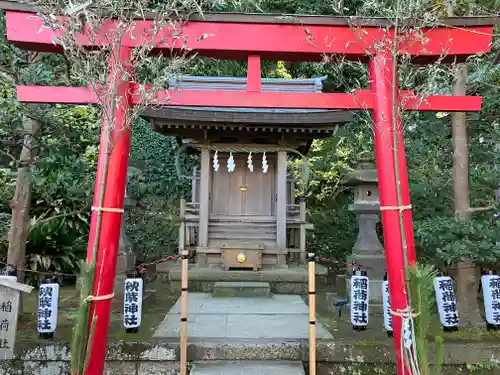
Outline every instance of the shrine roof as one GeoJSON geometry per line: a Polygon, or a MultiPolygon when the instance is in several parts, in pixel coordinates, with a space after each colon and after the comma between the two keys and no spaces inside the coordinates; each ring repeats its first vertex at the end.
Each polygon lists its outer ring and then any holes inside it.
{"type": "MultiPolygon", "coordinates": [[[[143,113],[143,117],[151,120],[156,131],[165,132],[159,128],[173,126],[177,128],[183,125],[189,127],[207,127],[220,126],[229,127],[233,126],[240,127],[244,124],[248,127],[271,127],[275,128],[280,126],[291,127],[295,125],[314,127],[328,131],[338,124],[350,121],[354,118],[351,111],[310,109],[262,108],[217,107],[167,106],[147,108],[143,113]]],[[[247,79],[243,77],[217,77],[195,76],[181,76],[169,82],[169,89],[177,90],[226,91],[245,91],[247,79]]],[[[290,79],[268,78],[262,79],[262,92],[282,92],[315,93],[322,92],[324,77],[305,79],[290,79]]]]}
{"type": "MultiPolygon", "coordinates": [[[[378,27],[391,26],[394,22],[391,20],[384,18],[339,17],[315,15],[298,15],[276,14],[254,13],[211,12],[204,12],[203,15],[191,15],[188,19],[199,21],[229,23],[256,23],[279,24],[321,25],[344,26],[348,25],[359,26],[367,26],[378,27]]],[[[441,19],[440,24],[445,25],[462,27],[471,26],[494,25],[500,23],[500,17],[496,16],[474,16],[472,17],[449,17],[441,19]]],[[[0,0],[0,9],[27,12],[34,12],[36,11],[32,1],[26,0],[0,0]]],[[[145,12],[145,18],[152,19],[156,16],[154,12],[145,12]]]]}

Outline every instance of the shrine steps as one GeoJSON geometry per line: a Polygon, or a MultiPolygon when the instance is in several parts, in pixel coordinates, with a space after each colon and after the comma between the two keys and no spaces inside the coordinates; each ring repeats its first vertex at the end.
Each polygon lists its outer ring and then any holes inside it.
{"type": "Polygon", "coordinates": [[[194,362],[194,365],[189,375],[305,375],[305,371],[302,362],[298,361],[211,361],[209,362],[194,362]]]}
{"type": "Polygon", "coordinates": [[[208,228],[208,243],[210,247],[217,247],[226,242],[256,243],[261,244],[265,247],[276,247],[277,232],[275,220],[269,220],[265,219],[257,220],[258,216],[252,219],[240,220],[235,219],[231,220],[226,218],[222,219],[211,219],[208,228]]]}
{"type": "MultiPolygon", "coordinates": [[[[215,267],[198,267],[194,265],[189,267],[188,276],[189,283],[188,284],[189,292],[198,292],[213,293],[214,284],[222,280],[228,282],[263,282],[270,283],[272,294],[307,294],[308,271],[307,265],[296,266],[291,265],[287,268],[282,269],[271,266],[265,266],[259,271],[234,270],[226,271],[219,266],[215,267]]],[[[180,266],[175,264],[169,265],[167,264],[164,270],[159,269],[159,273],[165,273],[169,274],[161,278],[169,281],[174,288],[180,288],[182,274],[180,266]]],[[[316,280],[318,285],[326,283],[326,279],[328,271],[324,266],[318,264],[316,268],[316,280]]]]}

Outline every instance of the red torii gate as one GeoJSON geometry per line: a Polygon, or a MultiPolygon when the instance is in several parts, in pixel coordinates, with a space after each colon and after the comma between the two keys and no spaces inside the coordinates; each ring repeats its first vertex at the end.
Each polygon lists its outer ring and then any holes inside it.
{"type": "MultiPolygon", "coordinates": [[[[381,210],[392,310],[405,311],[408,306],[405,283],[405,246],[410,265],[416,262],[413,229],[402,124],[396,109],[398,104],[407,110],[434,111],[477,111],[481,109],[481,98],[461,96],[429,96],[423,101],[411,92],[398,90],[390,43],[381,48],[380,41],[392,41],[395,31],[387,20],[358,20],[356,29],[346,19],[322,17],[283,17],[234,14],[206,14],[204,19],[194,19],[182,27],[182,35],[186,37],[187,47],[202,56],[226,59],[248,59],[248,79],[246,92],[217,91],[211,92],[193,90],[157,92],[158,103],[166,105],[236,107],[329,109],[368,109],[373,111],[374,141],[380,191],[381,210]],[[353,94],[331,93],[291,93],[261,92],[260,58],[272,60],[320,61],[325,54],[341,55],[350,60],[361,60],[369,65],[370,88],[353,94]],[[402,201],[398,201],[396,181],[400,181],[402,201]],[[400,230],[404,230],[406,242],[404,247],[400,230]],[[403,212],[403,229],[399,219],[399,212],[403,212]],[[306,35],[314,40],[305,41],[306,35]]],[[[104,271],[94,279],[94,297],[113,294],[118,246],[131,135],[131,130],[125,125],[127,108],[138,102],[137,87],[131,82],[120,81],[118,91],[120,102],[112,112],[117,125],[111,129],[111,138],[115,143],[110,155],[106,174],[104,165],[105,149],[100,148],[93,206],[99,205],[99,195],[104,194],[103,208],[107,209],[102,214],[97,256],[97,268],[104,271]],[[100,191],[104,179],[106,191],[100,191]]],[[[494,20],[486,18],[444,19],[442,27],[423,29],[418,36],[407,33],[399,45],[399,54],[411,55],[415,63],[426,63],[441,59],[445,61],[461,61],[473,54],[490,52],[494,20]]],[[[41,32],[42,21],[27,9],[15,8],[7,1],[6,10],[7,38],[22,48],[40,51],[62,52],[60,47],[53,44],[55,33],[47,29],[41,32]]],[[[19,86],[17,91],[19,102],[88,104],[100,102],[91,89],[84,87],[51,87],[19,86]]],[[[97,318],[90,350],[90,359],[86,375],[102,375],[106,353],[111,302],[108,298],[91,302],[97,318]]],[[[398,374],[402,374],[405,364],[400,348],[402,321],[400,316],[395,315],[393,320],[394,336],[398,374]]],[[[129,59],[134,48],[144,41],[140,35],[135,37],[128,35],[123,38],[119,58],[123,64],[129,59]]],[[[157,34],[158,41],[166,40],[164,49],[181,50],[183,41],[171,38],[168,29],[157,34]]],[[[97,211],[92,213],[87,260],[92,262],[97,222],[97,211]]],[[[138,30],[151,28],[152,21],[138,20],[137,25],[138,30]]],[[[80,44],[91,46],[89,38],[81,34],[80,44]]],[[[107,136],[103,131],[101,145],[107,136]]]]}

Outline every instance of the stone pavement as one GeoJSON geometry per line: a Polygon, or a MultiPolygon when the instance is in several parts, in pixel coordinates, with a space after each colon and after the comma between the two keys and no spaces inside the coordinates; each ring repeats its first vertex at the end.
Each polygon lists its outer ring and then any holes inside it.
{"type": "Polygon", "coordinates": [[[211,361],[209,362],[197,362],[191,371],[191,375],[305,375],[304,367],[301,362],[273,361],[238,361],[234,362],[228,361],[211,361]]]}
{"type": "MultiPolygon", "coordinates": [[[[229,339],[236,340],[240,339],[289,340],[303,340],[308,338],[309,332],[309,308],[299,295],[274,295],[270,298],[249,297],[239,298],[214,298],[211,294],[197,293],[190,293],[188,308],[188,332],[189,342],[211,339],[229,339]]],[[[178,339],[180,322],[180,299],[179,299],[153,334],[154,338],[163,338],[178,339]]],[[[333,339],[332,335],[319,323],[317,323],[317,339],[333,339]]]]}

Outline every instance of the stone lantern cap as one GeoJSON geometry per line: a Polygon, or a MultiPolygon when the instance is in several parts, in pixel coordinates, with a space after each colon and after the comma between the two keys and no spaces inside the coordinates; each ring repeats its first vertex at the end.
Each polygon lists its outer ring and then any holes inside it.
{"type": "Polygon", "coordinates": [[[377,170],[375,164],[369,155],[364,155],[359,158],[358,168],[346,174],[343,180],[343,185],[352,187],[354,191],[354,203],[349,205],[348,210],[356,214],[374,214],[380,212],[380,206],[378,190],[378,183],[377,170]]]}
{"type": "Polygon", "coordinates": [[[347,173],[346,174],[343,179],[343,184],[346,186],[370,185],[374,184],[378,185],[378,181],[376,165],[371,157],[367,155],[360,157],[357,169],[354,170],[347,173]]]}

